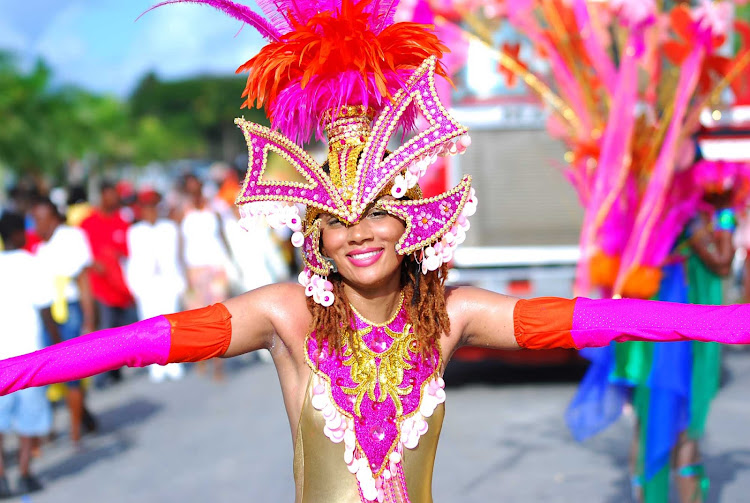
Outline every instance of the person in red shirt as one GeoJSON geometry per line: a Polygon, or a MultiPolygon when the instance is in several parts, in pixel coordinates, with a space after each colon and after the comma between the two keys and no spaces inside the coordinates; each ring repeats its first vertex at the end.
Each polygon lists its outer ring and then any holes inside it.
{"type": "MultiPolygon", "coordinates": [[[[129,224],[120,214],[120,198],[115,185],[105,181],[100,187],[100,206],[94,209],[90,215],[82,221],[81,226],[89,240],[94,261],[89,274],[92,293],[97,305],[99,321],[99,329],[113,328],[129,324],[137,321],[134,299],[125,281],[122,264],[128,257],[127,238],[127,231],[129,224]]],[[[120,371],[114,371],[108,374],[115,382],[120,380],[120,371]]]]}

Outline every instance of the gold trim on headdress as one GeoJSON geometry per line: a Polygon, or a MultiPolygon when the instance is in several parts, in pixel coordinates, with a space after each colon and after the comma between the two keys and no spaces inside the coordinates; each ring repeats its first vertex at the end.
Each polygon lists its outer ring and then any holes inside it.
{"type": "Polygon", "coordinates": [[[355,192],[354,187],[358,160],[371,133],[371,126],[375,113],[373,109],[360,105],[355,106],[343,106],[338,110],[330,110],[325,113],[322,120],[325,125],[325,130],[328,137],[328,150],[329,175],[344,201],[350,201],[354,198],[355,192]]]}

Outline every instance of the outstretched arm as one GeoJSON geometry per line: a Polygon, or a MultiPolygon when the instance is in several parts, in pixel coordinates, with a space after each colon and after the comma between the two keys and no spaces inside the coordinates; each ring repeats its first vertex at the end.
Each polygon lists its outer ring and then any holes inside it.
{"type": "Polygon", "coordinates": [[[498,349],[520,349],[514,335],[513,312],[518,299],[479,288],[469,287],[446,288],[446,302],[449,314],[451,326],[451,337],[441,343],[450,355],[457,346],[471,346],[498,349]]]}
{"type": "Polygon", "coordinates": [[[541,298],[518,302],[514,318],[521,321],[516,329],[516,336],[523,347],[522,340],[530,346],[545,338],[549,333],[545,328],[545,323],[553,324],[549,316],[550,310],[563,309],[568,314],[562,319],[555,317],[557,333],[548,341],[558,347],[573,347],[578,348],[604,346],[613,341],[620,342],[632,340],[663,342],[692,340],[730,344],[750,344],[750,305],[712,306],[632,299],[609,299],[593,300],[585,298],[572,299],[541,298]],[[535,316],[533,323],[523,321],[535,316]]]}
{"type": "Polygon", "coordinates": [[[202,309],[164,316],[160,316],[122,327],[93,332],[44,349],[36,352],[0,361],[0,395],[8,394],[21,389],[80,379],[123,366],[136,367],[174,362],[197,361],[220,355],[225,352],[231,338],[230,315],[223,305],[217,304],[202,309]]]}
{"type": "Polygon", "coordinates": [[[462,344],[500,349],[528,348],[532,349],[602,347],[613,341],[620,342],[631,340],[663,342],[691,340],[720,342],[730,344],[750,344],[750,305],[710,306],[630,299],[609,299],[593,300],[585,298],[567,299],[550,297],[520,300],[473,288],[461,289],[449,294],[452,329],[460,334],[462,344]]]}
{"type": "Polygon", "coordinates": [[[268,331],[273,329],[269,320],[270,312],[265,309],[267,296],[276,292],[272,287],[264,287],[245,294],[241,304],[232,300],[200,309],[156,317],[126,326],[90,333],[36,352],[0,361],[0,396],[25,388],[79,379],[124,366],[136,367],[177,362],[195,362],[218,356],[227,356],[237,354],[264,346],[268,331]],[[239,335],[233,346],[233,328],[239,335]]]}

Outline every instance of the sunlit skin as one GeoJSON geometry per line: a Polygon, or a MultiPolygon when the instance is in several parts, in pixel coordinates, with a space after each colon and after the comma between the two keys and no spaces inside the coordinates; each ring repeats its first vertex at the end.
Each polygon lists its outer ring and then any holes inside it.
{"type": "MultiPolygon", "coordinates": [[[[307,306],[304,288],[299,284],[284,283],[262,287],[223,302],[232,315],[232,338],[226,358],[263,348],[270,349],[277,370],[294,441],[307,385],[311,371],[305,360],[304,343],[312,318],[307,306]]],[[[396,244],[405,230],[403,222],[375,206],[356,224],[347,226],[330,214],[319,215],[322,224],[321,253],[335,261],[349,301],[364,317],[374,322],[383,322],[389,319],[398,307],[400,288],[400,268],[404,258],[396,253],[396,244]]],[[[451,323],[450,333],[443,334],[440,341],[444,365],[459,346],[468,345],[502,349],[518,349],[513,330],[513,309],[517,299],[472,287],[454,287],[446,290],[446,304],[451,323]]]]}
{"type": "Polygon", "coordinates": [[[335,216],[326,214],[321,218],[322,242],[321,250],[323,255],[333,260],[339,270],[347,297],[351,302],[367,306],[364,310],[375,316],[376,320],[387,320],[397,307],[400,288],[400,269],[404,258],[396,252],[396,244],[405,230],[405,224],[378,207],[372,207],[356,225],[346,225],[335,216]]]}

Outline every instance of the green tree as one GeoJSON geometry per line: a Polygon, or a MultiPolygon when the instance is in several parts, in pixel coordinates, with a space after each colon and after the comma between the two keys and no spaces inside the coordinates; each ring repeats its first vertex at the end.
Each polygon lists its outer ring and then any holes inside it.
{"type": "Polygon", "coordinates": [[[162,81],[153,73],[143,77],[130,99],[131,108],[134,117],[139,118],[150,116],[158,118],[171,130],[192,141],[196,149],[213,158],[231,161],[246,149],[243,136],[233,122],[233,118],[242,115],[252,121],[264,124],[269,124],[262,110],[240,110],[241,96],[245,81],[244,77],[215,77],[205,76],[176,81],[162,81]]]}
{"type": "MultiPolygon", "coordinates": [[[[0,52],[0,118],[4,119],[0,132],[0,164],[19,174],[49,174],[62,181],[65,175],[65,167],[72,161],[86,159],[94,169],[106,167],[126,161],[145,166],[149,162],[191,157],[220,159],[231,161],[246,148],[242,134],[233,123],[233,117],[241,115],[240,104],[244,80],[240,77],[202,77],[162,83],[153,73],[144,77],[129,100],[124,101],[112,96],[94,94],[78,87],[54,85],[51,70],[40,60],[28,71],[22,72],[12,55],[0,52]]],[[[260,110],[249,110],[244,115],[256,122],[267,122],[260,110]]]]}
{"type": "Polygon", "coordinates": [[[34,173],[40,172],[54,165],[57,160],[55,151],[48,137],[50,125],[45,119],[49,108],[59,106],[47,92],[49,86],[50,74],[49,68],[40,61],[27,75],[21,74],[13,57],[6,53],[0,53],[0,115],[3,119],[4,125],[0,130],[0,161],[14,171],[21,172],[27,171],[34,173]]]}
{"type": "Polygon", "coordinates": [[[13,57],[8,54],[0,54],[0,117],[4,118],[5,127],[0,128],[0,162],[18,174],[50,174],[62,179],[67,162],[92,156],[104,162],[114,162],[126,159],[133,150],[129,147],[128,128],[128,111],[125,104],[113,97],[96,95],[74,86],[53,87],[51,70],[42,61],[38,61],[28,73],[21,72],[13,57]]]}

